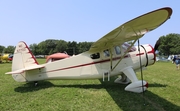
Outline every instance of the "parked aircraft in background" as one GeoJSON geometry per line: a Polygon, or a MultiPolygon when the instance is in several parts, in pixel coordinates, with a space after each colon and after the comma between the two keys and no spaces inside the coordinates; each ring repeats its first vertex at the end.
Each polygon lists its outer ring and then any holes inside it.
{"type": "Polygon", "coordinates": [[[170,56],[167,58],[163,57],[159,56],[161,57],[156,57],[156,61],[162,61],[167,62],[172,61],[171,56],[170,56]]]}
{"type": "Polygon", "coordinates": [[[7,61],[5,62],[12,61],[13,57],[13,55],[11,54],[0,54],[0,62],[7,61]]]}
{"type": "Polygon", "coordinates": [[[52,62],[63,59],[71,57],[67,54],[65,53],[54,53],[54,54],[47,56],[46,61],[46,63],[52,62]]]}
{"type": "Polygon", "coordinates": [[[107,78],[108,82],[112,76],[120,76],[114,81],[117,83],[126,84],[130,83],[125,89],[126,91],[130,91],[139,93],[145,91],[149,84],[145,81],[139,80],[134,72],[142,68],[143,69],[149,65],[152,65],[156,61],[155,52],[158,46],[158,44],[155,45],[155,48],[148,44],[135,46],[134,45],[137,40],[142,37],[147,33],[155,29],[161,25],[169,19],[172,13],[172,9],[167,7],[166,8],[162,8],[148,13],[131,20],[118,27],[107,34],[94,43],[89,50],[78,55],[66,58],[52,62],[45,63],[40,65],[32,54],[25,42],[20,42],[18,43],[14,52],[14,56],[12,66],[12,71],[5,74],[12,74],[13,79],[19,82],[27,82],[34,81],[36,86],[38,81],[42,80],[65,79],[98,79],[102,78],[104,82],[107,78]],[[132,44],[125,43],[128,41],[132,41],[132,44]]]}

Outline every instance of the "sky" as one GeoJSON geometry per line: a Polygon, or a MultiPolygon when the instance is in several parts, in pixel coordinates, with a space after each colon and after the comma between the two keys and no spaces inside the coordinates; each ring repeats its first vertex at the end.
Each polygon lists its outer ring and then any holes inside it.
{"type": "Polygon", "coordinates": [[[156,29],[144,35],[144,37],[140,39],[140,44],[151,44],[153,47],[159,37],[164,36],[171,33],[176,33],[180,34],[180,9],[179,0],[173,0],[175,1],[167,0],[130,0],[123,1],[117,0],[0,0],[0,45],[7,47],[7,46],[11,45],[15,46],[20,41],[24,41],[29,45],[35,43],[37,44],[45,40],[49,39],[53,39],[69,41],[84,42],[94,42],[96,41],[117,27],[130,20],[141,15],[160,8],[166,7],[170,7],[173,9],[173,13],[170,19],[166,22],[156,29]]]}

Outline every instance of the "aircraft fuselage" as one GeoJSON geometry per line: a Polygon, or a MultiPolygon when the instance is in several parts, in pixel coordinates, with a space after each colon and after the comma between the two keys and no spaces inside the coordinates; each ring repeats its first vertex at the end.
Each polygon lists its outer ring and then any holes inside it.
{"type": "Polygon", "coordinates": [[[57,61],[44,64],[44,68],[41,68],[32,70],[24,71],[23,73],[19,74],[14,74],[12,75],[15,80],[19,82],[23,82],[38,81],[43,80],[64,79],[96,79],[109,77],[118,75],[123,73],[122,69],[127,68],[125,67],[132,66],[133,70],[138,70],[140,67],[140,60],[139,56],[141,56],[142,67],[145,67],[154,63],[155,62],[155,58],[154,49],[149,45],[142,45],[144,46],[140,46],[140,53],[137,46],[135,51],[129,52],[125,55],[121,61],[114,70],[111,70],[117,63],[121,58],[125,51],[125,49],[121,46],[119,46],[120,50],[120,54],[119,52],[118,54],[114,47],[108,50],[112,52],[112,58],[109,56],[105,56],[105,55],[104,51],[98,52],[96,53],[99,53],[99,57],[95,58],[92,59],[91,55],[93,54],[89,52],[85,52],[75,56],[57,61]]]}

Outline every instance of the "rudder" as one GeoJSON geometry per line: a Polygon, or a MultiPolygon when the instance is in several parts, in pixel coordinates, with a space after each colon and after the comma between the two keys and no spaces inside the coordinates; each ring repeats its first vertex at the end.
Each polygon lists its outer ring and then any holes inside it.
{"type": "Polygon", "coordinates": [[[12,71],[13,71],[25,68],[30,66],[34,66],[38,65],[38,63],[34,56],[25,42],[21,41],[17,44],[17,45],[15,49],[12,63],[12,71]]]}

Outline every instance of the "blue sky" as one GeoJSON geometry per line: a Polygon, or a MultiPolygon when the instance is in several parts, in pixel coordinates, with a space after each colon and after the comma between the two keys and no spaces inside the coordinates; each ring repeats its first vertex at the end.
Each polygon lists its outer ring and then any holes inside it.
{"type": "Polygon", "coordinates": [[[90,42],[94,42],[115,28],[132,19],[136,17],[151,11],[164,7],[170,7],[173,9],[173,13],[170,19],[158,28],[148,33],[142,38],[140,40],[140,44],[151,44],[153,47],[158,37],[172,33],[180,33],[180,6],[178,0],[174,1],[166,0],[150,0],[152,1],[140,0],[123,1],[117,0],[1,0],[0,3],[0,45],[6,46],[11,45],[16,45],[20,41],[25,41],[29,45],[35,43],[39,43],[47,39],[55,39],[69,41],[73,41],[82,42],[86,41],[90,42]]]}

